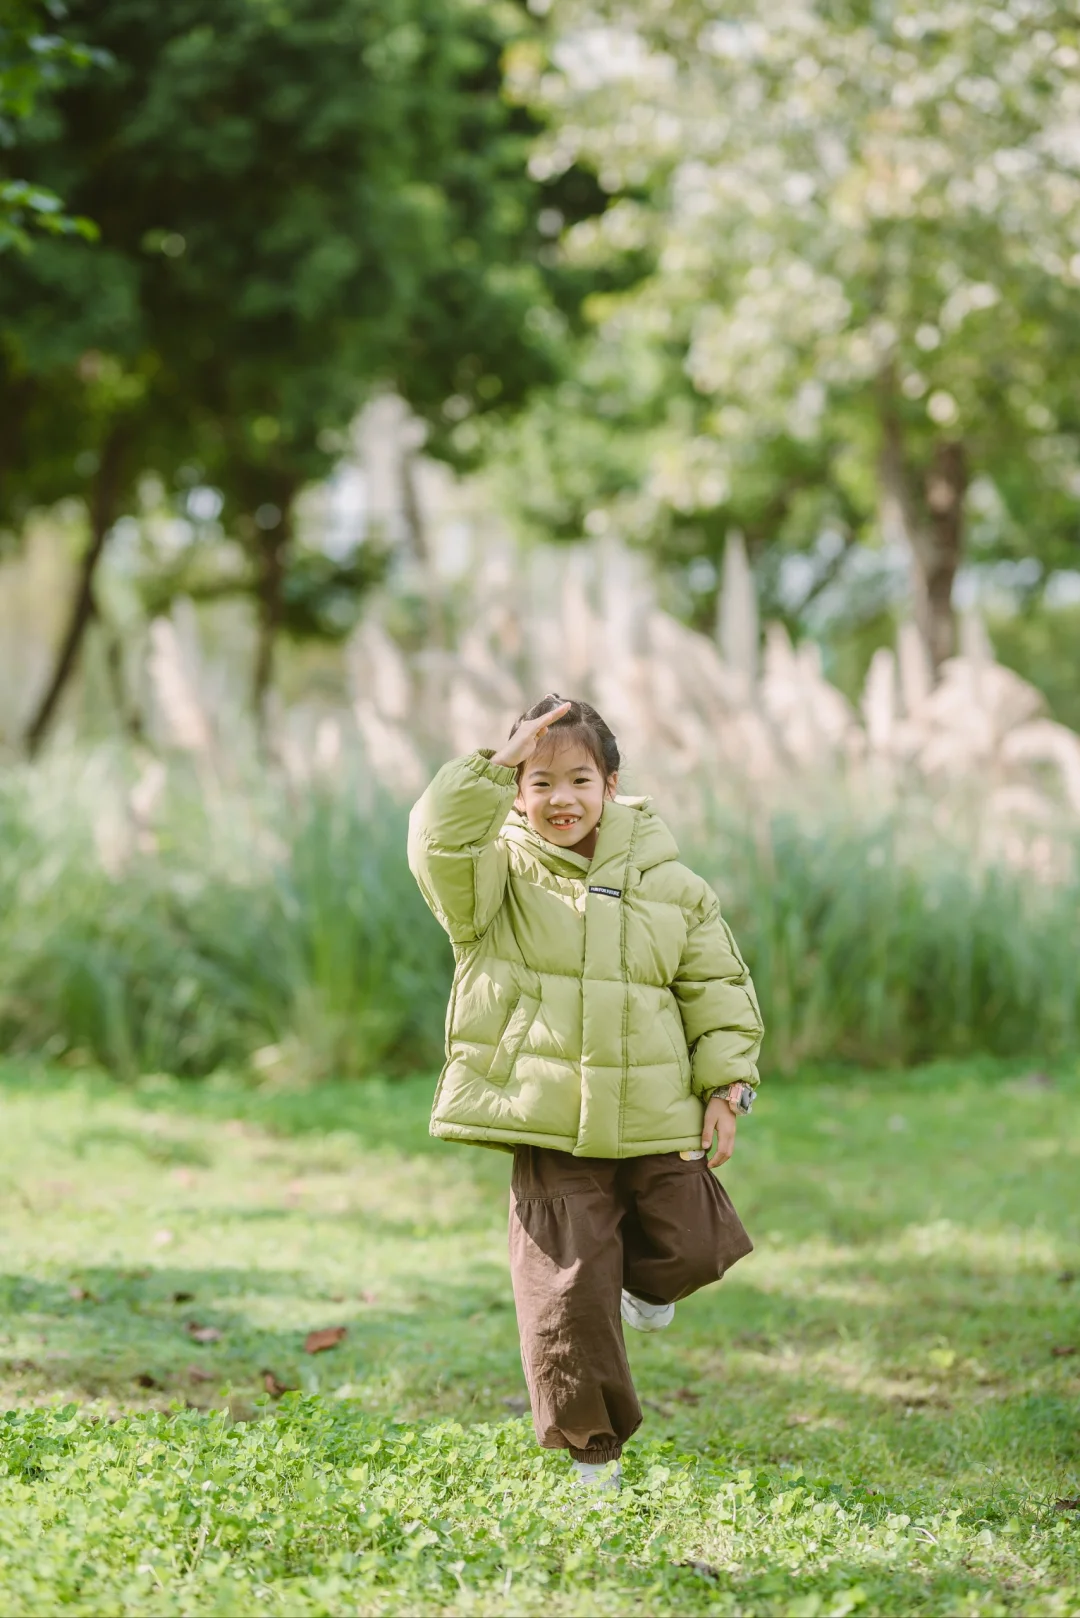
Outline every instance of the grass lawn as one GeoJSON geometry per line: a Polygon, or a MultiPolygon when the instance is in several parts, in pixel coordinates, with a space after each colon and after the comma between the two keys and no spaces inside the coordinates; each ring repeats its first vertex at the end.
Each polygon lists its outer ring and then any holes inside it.
{"type": "Polygon", "coordinates": [[[0,1090],[0,1588],[3,1613],[325,1614],[1076,1614],[1080,1600],[1080,1070],[1044,1083],[1018,1066],[992,1062],[883,1078],[848,1074],[768,1086],[724,1179],[758,1247],[723,1284],[681,1305],[670,1333],[630,1343],[647,1422],[627,1451],[623,1494],[600,1509],[568,1488],[566,1456],[537,1450],[526,1418],[505,1252],[508,1157],[428,1140],[429,1080],[325,1088],[307,1095],[152,1081],[125,1091],[94,1077],[7,1066],[0,1090]],[[307,1332],[345,1326],[336,1347],[305,1354],[307,1332]]]}

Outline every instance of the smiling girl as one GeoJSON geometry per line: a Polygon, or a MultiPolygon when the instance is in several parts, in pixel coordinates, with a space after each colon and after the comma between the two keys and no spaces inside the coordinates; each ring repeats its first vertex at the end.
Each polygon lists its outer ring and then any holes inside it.
{"type": "Polygon", "coordinates": [[[426,900],[453,943],[456,970],[447,1021],[447,1058],[436,1094],[430,1127],[434,1136],[513,1151],[510,1258],[523,1361],[538,1442],[568,1450],[581,1480],[617,1486],[622,1446],[641,1422],[620,1323],[648,1332],[670,1325],[676,1302],[723,1275],[752,1245],[711,1168],[731,1158],[738,1113],[751,1110],[762,1027],[753,985],[711,888],[679,861],[675,840],[645,799],[616,796],[620,758],[615,736],[590,704],[549,695],[520,718],[500,751],[483,750],[445,765],[412,811],[408,859],[426,900]]]}

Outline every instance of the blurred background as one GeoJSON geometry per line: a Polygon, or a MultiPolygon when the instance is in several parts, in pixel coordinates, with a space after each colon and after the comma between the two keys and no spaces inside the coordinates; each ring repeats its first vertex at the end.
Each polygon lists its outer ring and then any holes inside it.
{"type": "Polygon", "coordinates": [[[406,807],[446,756],[499,742],[521,709],[551,688],[595,701],[621,738],[627,789],[652,792],[690,857],[716,884],[761,990],[772,1069],[982,1053],[1051,1059],[1077,1046],[1080,874],[1080,28],[1050,0],[743,5],[717,0],[104,0],[5,0],[0,46],[0,1049],[137,1074],[253,1073],[290,1083],[438,1065],[450,957],[404,865],[406,807]]]}

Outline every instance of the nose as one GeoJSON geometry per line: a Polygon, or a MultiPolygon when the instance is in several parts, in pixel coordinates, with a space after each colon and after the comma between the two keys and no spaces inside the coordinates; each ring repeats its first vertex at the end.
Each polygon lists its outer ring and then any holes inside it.
{"type": "Polygon", "coordinates": [[[557,785],[552,791],[549,801],[552,807],[568,806],[574,803],[574,795],[571,789],[565,785],[557,785]]]}

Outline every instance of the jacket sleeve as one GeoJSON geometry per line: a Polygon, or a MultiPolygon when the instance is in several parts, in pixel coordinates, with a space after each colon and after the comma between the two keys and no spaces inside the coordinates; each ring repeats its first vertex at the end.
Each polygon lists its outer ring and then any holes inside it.
{"type": "Polygon", "coordinates": [[[694,914],[673,990],[679,1005],[687,1043],[691,1053],[693,1092],[704,1099],[717,1088],[739,1080],[758,1086],[757,1064],[764,1029],[753,983],[714,893],[705,886],[703,906],[694,914]]]}
{"type": "Polygon", "coordinates": [[[408,862],[430,909],[455,945],[474,942],[486,931],[504,899],[508,869],[507,847],[497,840],[518,789],[515,770],[492,763],[486,752],[477,752],[444,765],[414,807],[409,818],[408,862]]]}

